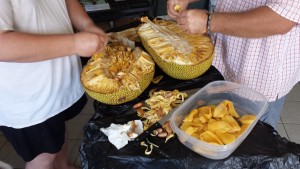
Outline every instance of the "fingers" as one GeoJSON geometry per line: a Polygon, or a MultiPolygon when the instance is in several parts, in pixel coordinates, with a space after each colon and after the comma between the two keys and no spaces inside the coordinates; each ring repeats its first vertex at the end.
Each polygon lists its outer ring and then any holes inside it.
{"type": "Polygon", "coordinates": [[[106,35],[101,35],[93,33],[87,32],[79,32],[74,35],[74,52],[79,55],[85,57],[89,57],[97,53],[104,51],[105,47],[106,47],[107,39],[106,35]]]}
{"type": "Polygon", "coordinates": [[[182,30],[189,31],[189,24],[187,16],[187,12],[186,11],[182,11],[179,16],[177,20],[176,20],[179,26],[182,30]]]}
{"type": "Polygon", "coordinates": [[[104,51],[108,41],[108,39],[106,35],[104,36],[100,36],[100,43],[98,45],[98,50],[95,52],[98,53],[104,52],[104,51]]]}
{"type": "Polygon", "coordinates": [[[168,0],[167,3],[167,10],[169,17],[173,18],[171,19],[176,19],[180,16],[180,12],[183,11],[185,11],[187,7],[188,3],[188,1],[186,0],[168,0]]]}
{"type": "Polygon", "coordinates": [[[167,3],[167,12],[170,18],[171,17],[173,19],[175,19],[179,17],[179,13],[174,10],[174,6],[175,4],[173,0],[168,0],[167,3]]]}

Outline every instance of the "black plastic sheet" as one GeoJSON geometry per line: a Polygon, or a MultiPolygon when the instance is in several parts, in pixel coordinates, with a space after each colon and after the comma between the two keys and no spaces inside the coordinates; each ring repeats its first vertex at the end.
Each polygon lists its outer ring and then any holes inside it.
{"type": "MultiPolygon", "coordinates": [[[[153,142],[159,146],[159,148],[154,148],[150,155],[144,155],[145,147],[130,142],[124,147],[118,150],[113,145],[109,143],[108,138],[100,131],[100,127],[107,126],[112,122],[103,117],[103,119],[93,120],[88,123],[84,128],[85,133],[83,142],[80,148],[80,156],[83,169],[194,169],[205,169],[209,168],[222,169],[240,169],[245,168],[268,169],[285,169],[300,168],[300,145],[289,141],[287,139],[283,138],[270,126],[259,121],[253,130],[239,147],[227,158],[220,160],[212,160],[195,153],[181,144],[177,138],[171,138],[166,144],[164,139],[156,137],[149,137],[149,141],[153,142]]],[[[124,123],[128,121],[127,118],[121,117],[118,122],[124,121],[124,123]]]]}

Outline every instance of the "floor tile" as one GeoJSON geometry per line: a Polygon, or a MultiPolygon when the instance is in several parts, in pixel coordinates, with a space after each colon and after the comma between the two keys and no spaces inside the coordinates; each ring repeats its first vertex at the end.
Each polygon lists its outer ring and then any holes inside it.
{"type": "Polygon", "coordinates": [[[0,154],[0,159],[5,162],[9,164],[13,167],[16,168],[21,169],[25,168],[25,163],[21,157],[16,153],[10,143],[6,142],[3,148],[1,149],[0,154]]]}
{"type": "Polygon", "coordinates": [[[283,124],[277,124],[276,130],[281,137],[284,137],[288,139],[289,140],[288,136],[283,124]]]}
{"type": "Polygon", "coordinates": [[[6,142],[6,140],[4,136],[0,136],[0,151],[6,142]]]}
{"type": "Polygon", "coordinates": [[[297,84],[296,84],[289,94],[287,96],[286,101],[300,101],[300,83],[299,83],[297,84]]]}
{"type": "Polygon", "coordinates": [[[282,123],[282,119],[281,116],[278,122],[278,124],[282,124],[283,122],[282,123]]]}
{"type": "Polygon", "coordinates": [[[284,126],[286,130],[288,136],[290,140],[290,141],[300,144],[300,125],[294,124],[284,124],[284,126]]]}
{"type": "Polygon", "coordinates": [[[94,114],[94,110],[93,105],[94,99],[93,99],[88,95],[87,94],[88,101],[84,108],[80,114],[85,115],[90,115],[94,114]]]}
{"type": "Polygon", "coordinates": [[[283,108],[281,116],[282,120],[283,123],[296,124],[300,124],[300,102],[288,101],[287,100],[283,108]]]}
{"type": "Polygon", "coordinates": [[[73,164],[75,163],[78,155],[80,143],[83,141],[79,140],[68,140],[68,161],[73,164]]]}
{"type": "Polygon", "coordinates": [[[80,115],[82,114],[78,115],[74,118],[67,122],[68,139],[82,139],[83,137],[83,128],[86,123],[93,116],[91,115],[80,115]]]}
{"type": "Polygon", "coordinates": [[[79,153],[76,159],[75,164],[75,165],[80,166],[81,166],[81,161],[79,155],[79,153]]]}

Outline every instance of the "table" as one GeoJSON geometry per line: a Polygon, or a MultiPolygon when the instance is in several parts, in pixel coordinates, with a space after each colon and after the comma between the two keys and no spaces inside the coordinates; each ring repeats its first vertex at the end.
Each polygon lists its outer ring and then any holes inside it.
{"type": "MultiPolygon", "coordinates": [[[[224,79],[220,73],[212,66],[206,73],[197,78],[186,81],[175,80],[165,75],[162,81],[157,85],[151,84],[140,97],[128,103],[117,106],[110,106],[104,105],[96,101],[94,103],[95,113],[91,120],[84,126],[84,133],[83,142],[81,143],[79,152],[83,169],[166,169],[191,169],[195,168],[199,169],[214,168],[218,169],[222,168],[226,169],[259,168],[277,169],[278,168],[300,168],[300,145],[289,141],[281,136],[269,125],[259,121],[253,130],[239,147],[227,158],[220,160],[211,160],[195,153],[180,143],[176,136],[164,144],[164,139],[156,137],[150,137],[149,140],[159,146],[159,148],[154,148],[150,155],[144,155],[145,147],[134,144],[131,142],[118,151],[108,140],[106,136],[100,131],[100,127],[107,127],[112,123],[116,123],[123,124],[129,121],[137,118],[136,114],[127,114],[127,110],[135,103],[145,99],[147,92],[153,88],[167,89],[170,90],[176,89],[183,90],[200,88],[212,81],[224,79]]],[[[161,74],[162,72],[158,70],[155,74],[161,74]]]]}

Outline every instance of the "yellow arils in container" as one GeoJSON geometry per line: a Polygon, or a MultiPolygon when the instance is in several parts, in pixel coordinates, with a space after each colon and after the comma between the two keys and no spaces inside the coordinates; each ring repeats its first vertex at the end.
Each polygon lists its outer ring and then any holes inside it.
{"type": "Polygon", "coordinates": [[[138,34],[143,44],[143,45],[153,58],[156,63],[165,73],[174,78],[184,80],[192,79],[201,75],[210,68],[213,58],[213,45],[209,37],[203,34],[190,34],[185,31],[180,29],[176,23],[172,21],[160,20],[156,20],[152,22],[146,18],[142,18],[143,23],[138,29],[138,34]]]}
{"type": "Polygon", "coordinates": [[[188,134],[196,138],[211,144],[220,145],[224,145],[229,144],[235,141],[237,137],[238,137],[247,129],[250,124],[254,122],[256,116],[252,115],[243,115],[241,118],[236,111],[232,102],[228,100],[225,100],[217,105],[211,105],[200,107],[196,109],[191,110],[189,114],[185,117],[182,124],[179,128],[188,134]],[[239,126],[238,120],[243,125],[239,126]]]}
{"type": "Polygon", "coordinates": [[[132,49],[132,48],[123,44],[118,41],[113,42],[108,44],[106,49],[104,53],[97,54],[92,57],[84,67],[81,76],[81,81],[86,91],[91,97],[100,102],[107,104],[115,105],[127,102],[132,100],[139,96],[148,86],[153,78],[154,74],[154,62],[150,56],[139,48],[132,49]]]}

